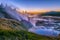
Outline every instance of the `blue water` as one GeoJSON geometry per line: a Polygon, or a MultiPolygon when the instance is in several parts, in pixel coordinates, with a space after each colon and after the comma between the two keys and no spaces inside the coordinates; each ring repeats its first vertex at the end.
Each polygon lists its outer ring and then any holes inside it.
{"type": "Polygon", "coordinates": [[[34,31],[32,30],[30,31],[35,33],[38,34],[48,36],[58,36],[60,33],[59,31],[48,29],[35,29],[34,31]]]}

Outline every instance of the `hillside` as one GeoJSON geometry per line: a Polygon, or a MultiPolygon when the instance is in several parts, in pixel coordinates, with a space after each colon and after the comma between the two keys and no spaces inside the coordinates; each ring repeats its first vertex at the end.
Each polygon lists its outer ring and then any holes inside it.
{"type": "Polygon", "coordinates": [[[39,35],[32,33],[31,33],[27,31],[26,30],[23,25],[19,22],[15,20],[9,19],[0,19],[0,40],[56,40],[58,38],[48,37],[39,35]]]}
{"type": "Polygon", "coordinates": [[[9,19],[7,19],[3,18],[5,19],[0,18],[0,29],[11,30],[26,30],[21,22],[15,20],[9,19]]]}

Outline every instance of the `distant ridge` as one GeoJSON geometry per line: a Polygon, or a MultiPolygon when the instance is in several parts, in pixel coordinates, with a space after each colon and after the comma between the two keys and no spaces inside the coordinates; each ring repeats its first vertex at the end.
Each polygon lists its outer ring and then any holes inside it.
{"type": "Polygon", "coordinates": [[[44,16],[60,16],[60,12],[53,11],[49,11],[51,12],[47,12],[40,15],[44,16]]]}

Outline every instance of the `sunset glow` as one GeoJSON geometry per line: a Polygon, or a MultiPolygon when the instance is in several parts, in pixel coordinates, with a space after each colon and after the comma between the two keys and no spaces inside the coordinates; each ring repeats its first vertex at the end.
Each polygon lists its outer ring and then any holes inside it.
{"type": "Polygon", "coordinates": [[[18,12],[25,13],[36,14],[48,12],[53,11],[60,12],[60,9],[52,10],[23,10],[19,9],[21,10],[17,10],[18,12]]]}

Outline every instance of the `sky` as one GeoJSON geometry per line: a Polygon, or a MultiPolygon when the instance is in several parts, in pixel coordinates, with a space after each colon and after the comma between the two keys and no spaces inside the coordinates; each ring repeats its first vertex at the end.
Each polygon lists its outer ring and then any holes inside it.
{"type": "Polygon", "coordinates": [[[7,4],[11,6],[13,6],[19,8],[23,10],[31,11],[32,10],[60,10],[60,0],[0,0],[0,3],[7,4]]]}

